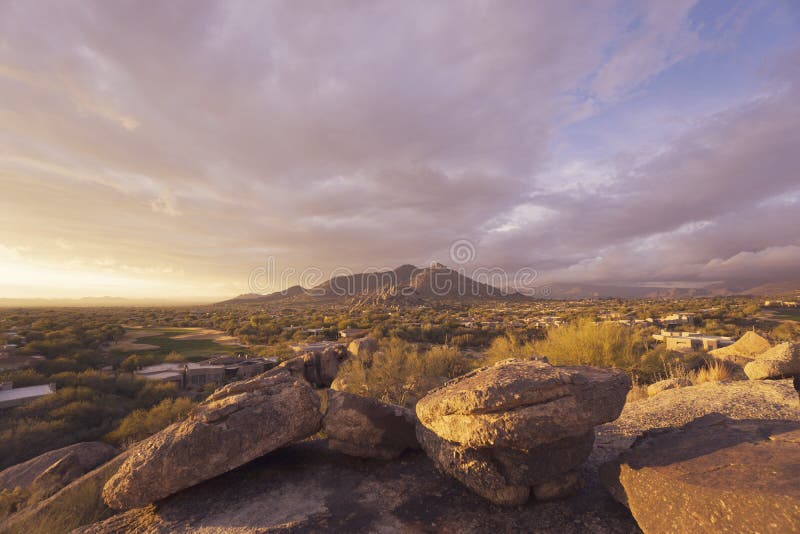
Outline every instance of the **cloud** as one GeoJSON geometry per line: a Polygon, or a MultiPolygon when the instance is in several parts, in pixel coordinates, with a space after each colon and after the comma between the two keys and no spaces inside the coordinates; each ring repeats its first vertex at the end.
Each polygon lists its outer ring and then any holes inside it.
{"type": "MultiPolygon", "coordinates": [[[[0,242],[33,247],[42,261],[60,262],[69,256],[114,258],[130,274],[175,277],[188,292],[193,280],[246,290],[247,272],[275,253],[284,265],[356,268],[446,258],[451,243],[464,237],[478,244],[478,262],[511,268],[525,264],[557,276],[600,280],[711,276],[705,266],[712,259],[795,244],[784,231],[772,240],[757,228],[781,226],[754,211],[758,221],[735,236],[724,229],[734,214],[792,190],[796,115],[794,79],[768,80],[766,89],[720,113],[688,117],[682,130],[643,126],[658,144],[646,152],[613,149],[593,159],[558,161],[553,146],[605,113],[635,103],[655,118],[664,114],[642,103],[660,77],[733,39],[754,15],[739,10],[706,37],[694,2],[409,2],[351,2],[325,8],[294,2],[191,2],[152,4],[93,2],[5,2],[0,7],[0,228],[0,242]],[[170,265],[169,272],[148,272],[148,265],[170,265]],[[688,261],[650,260],[668,253],[688,261]],[[708,229],[690,226],[708,220],[708,229]]],[[[631,133],[615,132],[623,145],[631,133]]]]}

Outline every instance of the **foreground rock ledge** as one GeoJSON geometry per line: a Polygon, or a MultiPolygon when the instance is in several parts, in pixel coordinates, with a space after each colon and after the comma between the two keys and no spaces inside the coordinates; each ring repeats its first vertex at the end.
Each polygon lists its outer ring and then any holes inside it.
{"type": "Polygon", "coordinates": [[[506,360],[455,379],[421,399],[416,408],[419,421],[417,437],[424,450],[440,468],[486,499],[501,505],[515,505],[523,503],[533,494],[541,500],[565,497],[579,489],[579,479],[575,471],[591,453],[594,438],[593,426],[618,418],[631,382],[622,370],[587,367],[555,367],[541,361],[506,360]]]}
{"type": "Polygon", "coordinates": [[[155,435],[135,445],[129,452],[129,457],[108,481],[103,490],[103,499],[112,509],[136,508],[154,502],[193,485],[226,472],[280,447],[314,434],[321,428],[320,400],[311,387],[304,379],[294,377],[287,368],[277,368],[246,381],[234,383],[219,389],[191,412],[187,420],[172,425],[155,435]]]}
{"type": "Polygon", "coordinates": [[[721,414],[710,414],[678,428],[650,431],[638,440],[632,449],[601,468],[601,478],[616,499],[628,506],[643,532],[800,532],[800,424],[796,421],[766,420],[732,420],[721,414]]]}

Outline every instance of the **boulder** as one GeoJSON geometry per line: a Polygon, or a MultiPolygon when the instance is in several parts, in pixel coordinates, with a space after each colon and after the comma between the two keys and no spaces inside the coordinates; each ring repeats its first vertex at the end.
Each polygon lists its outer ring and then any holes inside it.
{"type": "Polygon", "coordinates": [[[294,376],[301,377],[314,386],[320,388],[329,388],[337,375],[340,365],[349,356],[343,344],[327,347],[321,351],[308,352],[281,363],[278,367],[288,369],[294,376]]]}
{"type": "Polygon", "coordinates": [[[115,513],[105,504],[101,495],[105,483],[119,468],[127,458],[128,453],[124,452],[68,484],[49,497],[35,504],[30,505],[10,517],[0,524],[0,531],[11,534],[21,534],[63,532],[69,532],[78,527],[102,520],[115,513]]]}
{"type": "Polygon", "coordinates": [[[0,490],[12,490],[17,487],[22,488],[26,493],[35,495],[39,498],[47,497],[89,471],[113,458],[117,452],[115,448],[110,445],[99,442],[83,442],[47,452],[20,464],[8,468],[0,472],[0,490]]]}
{"type": "Polygon", "coordinates": [[[480,369],[459,377],[432,391],[417,403],[416,410],[420,422],[444,439],[474,447],[511,445],[525,442],[527,448],[569,437],[581,436],[594,426],[618,418],[631,383],[624,371],[591,367],[555,367],[541,361],[505,360],[493,366],[480,369]]]}
{"type": "Polygon", "coordinates": [[[112,478],[106,483],[103,493],[104,501],[114,509],[134,508],[159,500],[183,489],[231,470],[280,447],[314,434],[321,428],[320,399],[306,381],[293,376],[287,368],[277,368],[245,381],[233,383],[217,390],[204,402],[194,408],[186,420],[172,425],[131,448],[129,457],[112,478]]]}
{"type": "Polygon", "coordinates": [[[375,338],[368,337],[353,340],[348,346],[348,351],[353,357],[362,358],[367,358],[371,357],[377,349],[377,342],[375,338]]]}
{"type": "Polygon", "coordinates": [[[745,373],[750,380],[775,379],[784,378],[790,376],[800,375],[800,344],[787,342],[778,345],[757,356],[756,359],[746,365],[744,369],[745,373]]]}
{"type": "Polygon", "coordinates": [[[352,456],[367,458],[392,459],[397,457],[406,450],[419,448],[415,433],[416,418],[412,410],[402,407],[381,402],[377,400],[339,391],[329,390],[328,409],[323,419],[323,427],[328,437],[330,448],[352,456]]]}
{"type": "Polygon", "coordinates": [[[733,420],[721,414],[710,414],[680,427],[650,431],[636,441],[632,449],[601,468],[601,478],[615,497],[628,506],[643,532],[796,532],[800,530],[800,422],[784,420],[733,420]]]}
{"type": "Polygon", "coordinates": [[[771,348],[770,342],[766,339],[753,331],[748,331],[743,335],[734,343],[725,347],[709,351],[709,355],[717,359],[726,361],[740,366],[744,366],[758,356],[771,348]]]}
{"type": "Polygon", "coordinates": [[[652,384],[647,387],[647,394],[651,397],[666,390],[684,387],[692,385],[691,381],[687,378],[672,378],[659,381],[652,384]]]}
{"type": "Polygon", "coordinates": [[[417,437],[424,449],[440,468],[483,497],[502,505],[521,504],[527,500],[531,492],[543,499],[563,496],[579,487],[575,470],[590,455],[594,438],[593,426],[618,418],[630,386],[630,379],[620,370],[585,367],[554,367],[541,360],[507,360],[492,366],[474,371],[447,383],[421,399],[416,406],[418,420],[417,437]]]}

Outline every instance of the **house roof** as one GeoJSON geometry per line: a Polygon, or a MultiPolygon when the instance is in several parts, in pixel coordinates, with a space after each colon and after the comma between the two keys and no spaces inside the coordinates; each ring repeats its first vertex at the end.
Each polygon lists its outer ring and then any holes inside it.
{"type": "Polygon", "coordinates": [[[39,397],[53,393],[55,390],[52,386],[48,384],[40,385],[16,388],[0,391],[0,402],[39,397]]]}

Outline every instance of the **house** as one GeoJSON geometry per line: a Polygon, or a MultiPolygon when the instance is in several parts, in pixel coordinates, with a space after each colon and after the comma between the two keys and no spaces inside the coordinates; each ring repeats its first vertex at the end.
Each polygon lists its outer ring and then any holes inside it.
{"type": "Polygon", "coordinates": [[[350,329],[339,330],[339,337],[347,339],[353,339],[366,336],[370,330],[365,329],[349,328],[350,329]]]}
{"type": "Polygon", "coordinates": [[[47,395],[53,394],[56,390],[56,384],[48,384],[24,387],[18,388],[14,388],[12,382],[4,382],[0,384],[0,409],[13,408],[47,395]]]}
{"type": "Polygon", "coordinates": [[[682,325],[694,325],[695,321],[695,314],[691,313],[672,313],[672,314],[662,317],[659,322],[664,327],[669,330],[673,329],[682,325]]]}
{"type": "Polygon", "coordinates": [[[668,350],[684,351],[703,350],[713,350],[733,344],[733,337],[723,336],[706,335],[699,332],[677,332],[666,330],[662,330],[660,334],[653,334],[654,339],[665,342],[668,350]]]}
{"type": "Polygon", "coordinates": [[[178,388],[185,389],[201,387],[208,383],[221,383],[225,378],[225,367],[221,365],[215,365],[177,362],[179,363],[165,363],[148,366],[134,372],[134,374],[144,379],[175,383],[178,388]]]}
{"type": "Polygon", "coordinates": [[[204,363],[208,365],[220,365],[224,367],[226,379],[240,379],[252,377],[276,366],[280,361],[276,358],[251,358],[247,355],[243,356],[218,356],[205,361],[204,363]]]}

